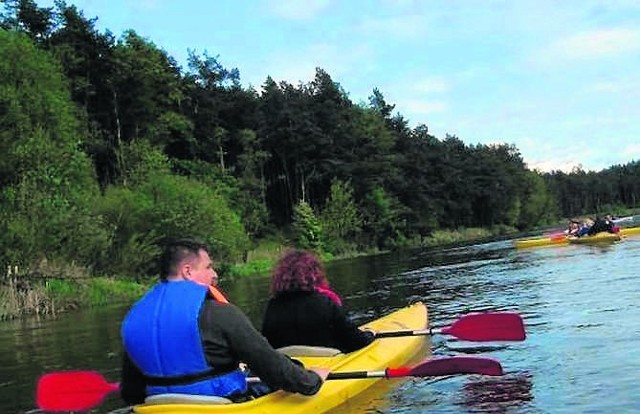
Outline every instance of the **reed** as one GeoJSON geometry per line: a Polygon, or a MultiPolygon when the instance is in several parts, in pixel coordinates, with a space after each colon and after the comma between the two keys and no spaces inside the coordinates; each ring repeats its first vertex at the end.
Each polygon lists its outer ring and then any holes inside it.
{"type": "Polygon", "coordinates": [[[140,297],[149,288],[148,284],[133,281],[103,277],[85,277],[86,271],[75,268],[64,276],[60,272],[59,268],[48,269],[49,276],[42,273],[42,267],[33,267],[38,270],[25,273],[11,271],[0,279],[0,320],[10,319],[27,315],[55,315],[56,313],[83,307],[99,306],[111,303],[123,302],[130,302],[140,297]]]}
{"type": "Polygon", "coordinates": [[[0,285],[0,320],[5,320],[28,314],[47,315],[55,312],[54,304],[51,297],[42,285],[29,283],[16,277],[6,277],[0,285]]]}

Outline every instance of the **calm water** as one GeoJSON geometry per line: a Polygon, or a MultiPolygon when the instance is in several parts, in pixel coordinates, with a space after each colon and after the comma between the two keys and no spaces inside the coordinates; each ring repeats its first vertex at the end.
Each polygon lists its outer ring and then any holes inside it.
{"type": "MultiPolygon", "coordinates": [[[[368,411],[374,413],[615,413],[640,412],[640,394],[636,391],[640,376],[640,311],[636,304],[640,289],[640,236],[609,246],[565,246],[516,251],[508,241],[459,248],[412,252],[338,262],[329,266],[330,280],[345,299],[345,305],[359,322],[364,322],[411,302],[422,300],[429,304],[432,325],[447,325],[461,314],[470,311],[501,310],[518,311],[525,319],[528,335],[526,342],[503,344],[476,344],[443,337],[433,337],[432,352],[437,355],[484,354],[499,358],[507,372],[504,377],[451,377],[434,380],[410,379],[374,398],[368,411]]],[[[121,349],[118,330],[126,305],[65,315],[53,320],[32,319],[0,324],[0,413],[26,412],[34,409],[34,383],[43,372],[71,369],[96,369],[112,381],[117,381],[121,349]]],[[[267,281],[264,277],[248,280],[224,281],[223,286],[258,326],[266,300],[267,281]]],[[[116,396],[110,396],[97,412],[106,412],[121,406],[116,396]]]]}

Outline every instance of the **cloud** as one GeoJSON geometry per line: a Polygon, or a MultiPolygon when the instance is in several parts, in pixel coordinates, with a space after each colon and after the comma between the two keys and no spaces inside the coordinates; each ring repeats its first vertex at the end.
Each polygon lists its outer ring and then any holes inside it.
{"type": "Polygon", "coordinates": [[[640,29],[636,29],[616,28],[617,29],[603,29],[580,33],[558,40],[551,45],[548,50],[549,57],[571,59],[595,59],[604,58],[627,53],[632,53],[640,50],[640,29]]]}
{"type": "Polygon", "coordinates": [[[623,149],[622,153],[623,153],[629,158],[636,159],[640,159],[640,144],[636,143],[633,143],[628,145],[623,149]]]}
{"type": "Polygon", "coordinates": [[[636,80],[628,79],[630,80],[625,80],[603,81],[595,82],[586,88],[587,92],[603,93],[616,94],[623,94],[624,96],[628,96],[632,94],[640,92],[640,80],[636,80]]]}
{"type": "Polygon", "coordinates": [[[447,103],[443,101],[430,101],[418,99],[409,99],[398,102],[397,106],[402,108],[401,113],[407,113],[407,115],[424,115],[429,114],[446,112],[449,108],[447,103]]]}
{"type": "Polygon", "coordinates": [[[417,92],[428,94],[435,93],[439,93],[448,91],[450,87],[449,83],[445,80],[440,78],[427,78],[425,79],[416,81],[414,84],[413,89],[417,92]]]}
{"type": "Polygon", "coordinates": [[[569,173],[576,168],[584,169],[582,165],[580,160],[573,158],[565,158],[563,159],[553,159],[535,160],[527,162],[527,167],[531,170],[537,170],[542,172],[561,171],[569,173]]]}
{"type": "Polygon", "coordinates": [[[311,20],[319,15],[332,4],[332,0],[306,0],[302,1],[296,0],[268,0],[264,2],[266,7],[272,14],[288,20],[301,21],[311,20]]]}
{"type": "Polygon", "coordinates": [[[164,1],[160,0],[140,0],[131,3],[133,10],[147,12],[152,11],[156,11],[165,6],[164,1]]]}
{"type": "MultiPolygon", "coordinates": [[[[249,79],[250,83],[254,85],[262,83],[268,74],[277,82],[286,81],[297,86],[299,82],[307,83],[314,79],[317,66],[323,69],[337,82],[343,83],[341,79],[356,68],[360,71],[367,70],[364,62],[370,61],[371,49],[365,45],[356,46],[350,49],[342,46],[325,43],[318,43],[303,49],[285,50],[268,56],[264,61],[269,63],[262,65],[260,72],[261,79],[249,79]],[[282,62],[288,62],[284,66],[282,62]]],[[[345,87],[348,92],[352,89],[345,87]]]]}
{"type": "Polygon", "coordinates": [[[403,16],[384,18],[370,18],[362,21],[358,28],[358,30],[368,35],[373,35],[382,37],[401,38],[415,38],[425,33],[428,25],[426,23],[424,17],[416,15],[408,15],[403,16]]]}

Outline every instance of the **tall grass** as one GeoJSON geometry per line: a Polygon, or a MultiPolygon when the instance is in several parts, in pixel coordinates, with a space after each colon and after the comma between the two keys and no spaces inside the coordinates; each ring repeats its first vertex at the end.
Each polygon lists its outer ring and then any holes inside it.
{"type": "Polygon", "coordinates": [[[135,282],[103,277],[62,279],[33,278],[23,277],[5,278],[0,286],[0,320],[5,320],[31,314],[51,315],[68,310],[85,307],[101,306],[110,303],[129,302],[138,298],[147,290],[149,286],[135,282]]]}

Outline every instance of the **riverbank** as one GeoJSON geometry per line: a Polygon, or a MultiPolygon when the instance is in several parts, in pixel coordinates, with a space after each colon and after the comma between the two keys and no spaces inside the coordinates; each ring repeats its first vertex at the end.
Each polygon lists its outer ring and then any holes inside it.
{"type": "MultiPolygon", "coordinates": [[[[407,241],[405,248],[435,247],[482,240],[517,233],[516,229],[504,226],[500,226],[491,229],[475,228],[467,228],[456,230],[435,230],[430,236],[407,241]]],[[[283,243],[268,242],[259,246],[253,251],[249,253],[247,262],[230,266],[225,273],[232,277],[242,277],[267,274],[273,267],[280,256],[288,247],[283,243]]],[[[322,260],[326,262],[364,256],[381,254],[388,252],[377,249],[371,249],[366,251],[353,251],[338,255],[324,253],[320,254],[322,260]]]]}
{"type": "MultiPolygon", "coordinates": [[[[156,281],[155,277],[137,280],[126,278],[103,277],[91,275],[86,269],[71,265],[58,265],[45,263],[27,271],[9,267],[4,277],[0,278],[0,320],[6,320],[28,315],[54,315],[58,313],[81,308],[100,306],[110,303],[131,302],[137,299],[156,281]]],[[[255,249],[247,253],[247,263],[228,265],[220,264],[219,271],[222,277],[248,277],[267,274],[284,251],[289,248],[284,240],[270,240],[262,243],[255,249]]],[[[439,230],[420,240],[407,241],[406,248],[443,246],[480,240],[515,233],[514,229],[503,227],[491,229],[474,228],[455,230],[439,230]]],[[[359,251],[349,252],[341,255],[321,254],[322,260],[326,262],[362,256],[380,254],[385,252],[373,249],[365,252],[359,251]]]]}
{"type": "Polygon", "coordinates": [[[132,301],[138,298],[148,289],[149,285],[143,282],[105,277],[79,277],[62,278],[40,277],[29,274],[21,274],[19,272],[6,275],[0,280],[0,320],[7,320],[29,315],[42,315],[53,316],[59,313],[82,308],[100,306],[119,302],[132,301]]]}

